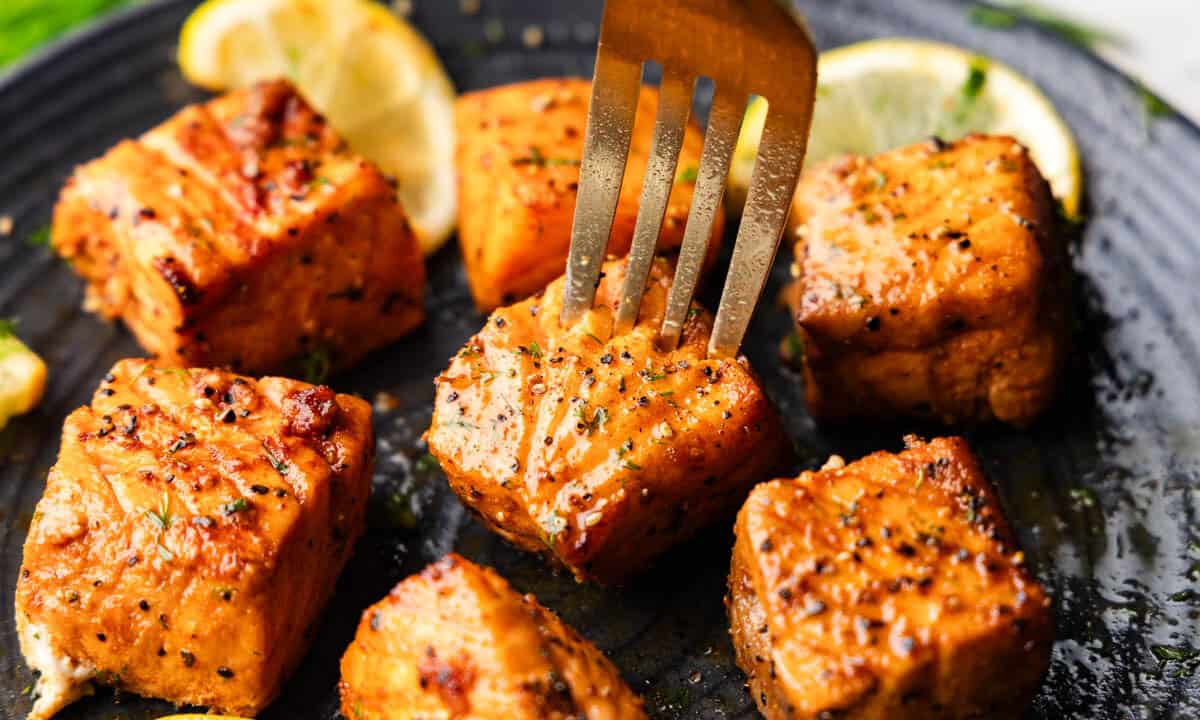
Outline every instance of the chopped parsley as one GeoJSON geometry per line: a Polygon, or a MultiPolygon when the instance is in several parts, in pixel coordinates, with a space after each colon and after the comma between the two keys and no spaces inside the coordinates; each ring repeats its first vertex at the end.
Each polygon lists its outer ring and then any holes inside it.
{"type": "Polygon", "coordinates": [[[531,341],[527,347],[522,346],[518,348],[518,352],[522,354],[527,354],[535,359],[541,359],[543,355],[541,348],[536,341],[531,341]]]}
{"type": "Polygon", "coordinates": [[[428,452],[416,460],[413,468],[419,472],[428,472],[435,471],[440,469],[440,465],[438,461],[432,454],[428,452]]]}
{"type": "Polygon", "coordinates": [[[170,513],[169,506],[169,496],[164,492],[158,508],[147,510],[145,514],[160,530],[164,531],[170,528],[174,523],[176,518],[170,513]]]}
{"type": "Polygon", "coordinates": [[[634,471],[641,471],[643,467],[627,459],[622,461],[622,467],[629,470],[634,471]]]}
{"type": "Polygon", "coordinates": [[[265,457],[278,474],[282,476],[287,476],[289,469],[289,465],[275,455],[267,444],[263,441],[262,446],[265,452],[265,457]]]}
{"type": "Polygon", "coordinates": [[[1200,650],[1190,648],[1159,645],[1152,645],[1150,649],[1152,654],[1158,662],[1160,671],[1169,665],[1173,665],[1177,668],[1173,676],[1178,677],[1193,675],[1200,666],[1200,650]]]}
{"type": "Polygon", "coordinates": [[[250,503],[244,498],[239,498],[223,504],[220,509],[223,515],[230,516],[238,513],[247,511],[250,507],[250,503]]]}
{"type": "Polygon", "coordinates": [[[37,229],[26,238],[26,244],[33,246],[45,247],[50,245],[51,229],[49,225],[44,225],[37,229]]]}
{"type": "Polygon", "coordinates": [[[531,165],[540,167],[555,166],[577,166],[581,164],[581,160],[562,157],[548,157],[544,155],[540,149],[536,146],[530,145],[528,155],[515,157],[511,161],[513,165],[531,165]]]}
{"type": "Polygon", "coordinates": [[[677,181],[683,183],[695,183],[698,177],[698,167],[694,165],[689,165],[679,172],[677,177],[677,181]]]}
{"type": "Polygon", "coordinates": [[[1073,488],[1069,490],[1069,495],[1071,499],[1078,507],[1089,508],[1094,507],[1098,502],[1094,493],[1090,488],[1073,488]]]}
{"type": "Polygon", "coordinates": [[[305,381],[314,384],[323,383],[328,377],[331,366],[329,353],[327,349],[319,347],[306,352],[301,359],[303,366],[305,381]]]}
{"type": "Polygon", "coordinates": [[[602,428],[608,422],[608,412],[606,408],[602,407],[597,408],[589,419],[587,403],[583,402],[579,407],[577,411],[581,428],[585,430],[587,435],[591,435],[602,428]]]}

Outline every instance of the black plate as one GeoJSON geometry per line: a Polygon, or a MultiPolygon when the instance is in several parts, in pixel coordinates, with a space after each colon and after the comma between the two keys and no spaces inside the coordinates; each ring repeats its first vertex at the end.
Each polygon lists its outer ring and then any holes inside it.
{"type": "MultiPolygon", "coordinates": [[[[1200,717],[1200,688],[1188,663],[1157,659],[1154,647],[1196,648],[1200,549],[1195,543],[1200,457],[1200,208],[1200,131],[1177,116],[1148,120],[1129,81],[1092,58],[1028,26],[999,33],[970,26],[964,6],[947,0],[807,0],[803,5],[821,47],[898,34],[950,40],[1006,61],[1039,82],[1064,114],[1081,142],[1090,194],[1090,220],[1075,253],[1081,292],[1076,366],[1058,410],[1028,432],[993,427],[970,433],[1038,573],[1056,598],[1058,636],[1053,665],[1030,716],[1041,718],[1200,717]]],[[[423,329],[333,380],[335,387],[374,399],[383,390],[399,399],[399,407],[376,410],[379,444],[370,530],[342,578],[308,658],[264,718],[329,718],[336,715],[337,663],[362,608],[382,596],[392,584],[452,549],[497,568],[520,589],[533,592],[607,652],[658,718],[735,718],[756,716],[732,660],[721,599],[731,543],[728,523],[679,548],[654,572],[623,592],[603,591],[574,581],[507,547],[468,518],[436,472],[417,468],[420,434],[431,416],[432,376],[483,320],[472,309],[454,247],[441,251],[431,262],[430,317],[423,329]]],[[[119,139],[143,131],[201,95],[183,82],[172,60],[174,40],[190,2],[145,4],[67,40],[0,81],[0,208],[16,219],[16,233],[0,240],[0,316],[19,316],[21,333],[50,364],[51,380],[46,399],[33,415],[16,420],[0,438],[0,707],[6,717],[23,717],[30,704],[21,691],[31,682],[12,629],[12,594],[28,522],[56,453],[60,423],[70,410],[84,403],[111,362],[141,352],[126,332],[80,312],[81,283],[47,251],[22,240],[47,222],[57,190],[73,164],[91,159],[119,139]]],[[[464,17],[452,0],[418,0],[415,22],[432,38],[458,86],[465,90],[545,75],[590,73],[600,2],[533,2],[486,0],[480,16],[464,17]],[[524,49],[519,30],[533,23],[545,29],[544,47],[524,49]],[[506,34],[496,47],[484,44],[486,19],[502,18],[506,34]]],[[[898,444],[902,426],[823,433],[804,415],[797,380],[780,366],[775,349],[788,320],[767,301],[757,314],[745,348],[787,421],[806,466],[835,451],[851,456],[898,444]]],[[[63,713],[62,718],[153,717],[172,709],[166,704],[103,692],[63,713]]],[[[784,281],[787,256],[781,258],[768,296],[784,281]]]]}

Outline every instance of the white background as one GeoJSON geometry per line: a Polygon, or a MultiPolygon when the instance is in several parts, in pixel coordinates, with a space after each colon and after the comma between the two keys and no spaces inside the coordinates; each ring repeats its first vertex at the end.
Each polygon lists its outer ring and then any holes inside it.
{"type": "Polygon", "coordinates": [[[1194,121],[1200,122],[1200,0],[1039,0],[1038,5],[1053,9],[1064,16],[1117,33],[1123,41],[1122,46],[1101,46],[1096,48],[1098,53],[1152,90],[1194,121]]]}

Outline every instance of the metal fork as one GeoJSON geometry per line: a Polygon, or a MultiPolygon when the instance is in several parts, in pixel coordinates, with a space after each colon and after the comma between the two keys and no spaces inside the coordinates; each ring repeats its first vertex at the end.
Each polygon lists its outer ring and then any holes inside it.
{"type": "Polygon", "coordinates": [[[711,227],[718,210],[745,107],[752,93],[766,98],[768,113],[740,226],[708,349],[709,356],[736,354],[775,257],[803,161],[816,90],[816,52],[802,20],[786,0],[607,0],[601,29],[566,276],[562,323],[570,326],[592,307],[624,174],[645,61],[656,60],[663,70],[655,128],[614,333],[628,332],[636,320],[672,185],[697,78],[707,76],[716,85],[692,202],[658,341],[665,350],[676,348],[705,258],[711,227]]]}

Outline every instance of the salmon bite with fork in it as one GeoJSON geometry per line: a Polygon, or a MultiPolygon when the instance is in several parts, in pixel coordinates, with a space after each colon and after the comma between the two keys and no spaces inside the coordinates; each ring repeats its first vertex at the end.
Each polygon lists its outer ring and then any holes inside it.
{"type": "Polygon", "coordinates": [[[778,471],[791,449],[776,413],[745,358],[712,358],[705,356],[713,318],[693,303],[677,350],[663,351],[656,346],[671,276],[670,262],[660,258],[654,263],[643,297],[639,322],[628,334],[611,335],[625,272],[625,260],[605,262],[594,308],[570,328],[561,325],[563,279],[553,282],[542,295],[496,311],[437,379],[434,414],[427,436],[430,451],[439,461],[454,492],[494,531],[522,549],[543,553],[582,577],[613,584],[640,571],[667,548],[734,509],[754,483],[778,471]]]}
{"type": "Polygon", "coordinates": [[[217,370],[166,368],[144,359],[117,362],[88,406],[74,411],[64,423],[59,457],[50,471],[27,536],[15,597],[16,625],[23,655],[38,677],[33,686],[34,707],[29,720],[45,720],[99,683],[142,695],[249,717],[265,708],[306,651],[314,625],[364,526],[374,455],[370,407],[360,399],[285,378],[252,379],[217,370]]]}
{"type": "Polygon", "coordinates": [[[813,168],[803,174],[792,210],[799,234],[795,247],[797,280],[790,292],[803,358],[809,412],[819,419],[845,420],[857,417],[924,416],[949,423],[999,421],[1027,426],[1051,404],[1066,360],[1070,338],[1069,262],[1050,190],[1024,147],[1009,137],[972,135],[950,145],[935,139],[868,158],[848,157],[813,168]]]}
{"type": "Polygon", "coordinates": [[[232,92],[202,105],[190,106],[136,140],[121,142],[101,158],[78,167],[63,189],[54,214],[52,245],[88,283],[85,306],[105,318],[121,318],[146,350],[173,366],[224,366],[250,373],[297,371],[302,357],[319,366],[347,367],[369,351],[401,337],[423,321],[424,259],[391,183],[372,163],[349,151],[337,134],[286,81],[275,81],[232,92]]]}

